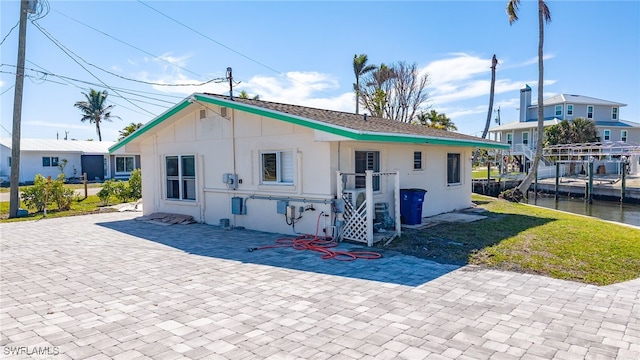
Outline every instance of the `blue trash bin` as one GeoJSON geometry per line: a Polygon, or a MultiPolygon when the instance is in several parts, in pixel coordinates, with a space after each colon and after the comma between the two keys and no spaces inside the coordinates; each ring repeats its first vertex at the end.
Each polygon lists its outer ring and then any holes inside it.
{"type": "Polygon", "coordinates": [[[400,189],[400,203],[401,223],[408,225],[416,225],[421,223],[422,215],[422,207],[424,199],[424,195],[428,190],[412,188],[414,189],[400,189]]]}

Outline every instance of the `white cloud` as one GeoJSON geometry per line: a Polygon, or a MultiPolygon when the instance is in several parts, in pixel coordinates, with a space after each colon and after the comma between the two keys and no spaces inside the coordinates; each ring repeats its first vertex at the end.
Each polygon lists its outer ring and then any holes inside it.
{"type": "Polygon", "coordinates": [[[340,88],[338,81],[330,75],[316,72],[289,72],[281,76],[275,77],[259,76],[255,76],[242,84],[242,88],[251,94],[255,94],[259,95],[261,99],[270,101],[340,110],[351,111],[355,106],[352,92],[336,95],[330,94],[329,92],[340,88]]]}
{"type": "Polygon", "coordinates": [[[491,59],[484,59],[472,56],[462,53],[456,53],[450,58],[434,61],[427,65],[423,70],[430,74],[430,86],[438,90],[440,86],[449,87],[451,83],[458,83],[479,74],[490,73],[491,59]]]}
{"type": "MultiPolygon", "coordinates": [[[[513,67],[522,67],[531,65],[538,64],[538,58],[537,56],[518,64],[514,64],[513,67]]],[[[555,55],[551,54],[543,54],[543,60],[545,61],[551,59],[555,57],[555,55]]]]}

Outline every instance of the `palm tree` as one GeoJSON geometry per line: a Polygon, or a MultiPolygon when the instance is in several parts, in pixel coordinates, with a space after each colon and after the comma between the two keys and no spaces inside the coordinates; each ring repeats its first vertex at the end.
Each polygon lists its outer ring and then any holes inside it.
{"type": "MultiPolygon", "coordinates": [[[[544,25],[551,21],[550,11],[544,0],[538,0],[538,28],[539,32],[538,55],[538,100],[537,117],[538,115],[536,150],[532,167],[533,171],[529,172],[518,187],[519,191],[526,196],[528,189],[533,181],[537,176],[537,169],[542,155],[544,131],[543,98],[543,89],[544,71],[543,56],[544,34],[544,25]]],[[[518,19],[518,8],[520,4],[520,0],[508,0],[506,10],[509,20],[510,26],[518,19]]]]}
{"type": "Polygon", "coordinates": [[[492,64],[491,68],[492,70],[490,90],[490,95],[488,113],[484,129],[482,135],[482,139],[486,138],[491,121],[493,110],[493,106],[495,90],[496,67],[498,63],[495,53],[492,58],[492,64]]]}
{"type": "Polygon", "coordinates": [[[81,121],[84,122],[88,120],[91,123],[95,123],[97,134],[100,142],[102,140],[101,136],[100,125],[101,121],[112,121],[111,117],[118,118],[117,116],[111,116],[111,109],[115,106],[113,105],[104,106],[108,95],[106,90],[101,91],[97,91],[93,89],[90,89],[90,93],[81,93],[86,96],[86,101],[77,101],[74,106],[80,109],[83,114],[81,121]]]}
{"type": "Polygon", "coordinates": [[[376,65],[367,65],[368,59],[367,54],[359,54],[361,55],[354,54],[353,65],[354,74],[357,81],[353,84],[356,97],[356,114],[360,113],[359,112],[360,82],[360,77],[365,74],[376,69],[376,65]]]}
{"type": "Polygon", "coordinates": [[[254,95],[256,96],[250,97],[249,94],[245,91],[247,90],[242,90],[240,93],[239,98],[244,99],[246,99],[259,100],[260,96],[258,95],[254,95]]]}
{"type": "Polygon", "coordinates": [[[118,142],[134,132],[138,129],[142,127],[143,123],[134,123],[132,122],[128,125],[124,128],[125,129],[119,131],[120,135],[118,138],[118,142]]]}
{"type": "Polygon", "coordinates": [[[585,143],[599,141],[599,137],[595,126],[595,122],[591,120],[588,120],[582,117],[578,117],[573,120],[572,127],[572,139],[574,143],[585,143]]]}
{"type": "Polygon", "coordinates": [[[443,113],[439,113],[435,110],[431,110],[430,112],[426,113],[422,113],[417,116],[417,120],[421,123],[419,124],[432,128],[448,131],[455,131],[458,129],[453,122],[443,113]]]}

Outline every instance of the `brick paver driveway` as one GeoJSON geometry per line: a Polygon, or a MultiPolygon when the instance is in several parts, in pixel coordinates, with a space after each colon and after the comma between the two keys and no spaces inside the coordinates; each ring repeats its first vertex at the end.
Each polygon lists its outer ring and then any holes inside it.
{"type": "Polygon", "coordinates": [[[428,359],[640,359],[640,280],[604,287],[514,273],[444,265],[387,252],[383,259],[346,262],[320,259],[318,254],[286,249],[247,252],[245,248],[272,243],[276,235],[201,225],[160,226],[132,220],[140,214],[113,213],[1,225],[1,290],[0,309],[2,358],[103,359],[265,359],[428,359]]]}

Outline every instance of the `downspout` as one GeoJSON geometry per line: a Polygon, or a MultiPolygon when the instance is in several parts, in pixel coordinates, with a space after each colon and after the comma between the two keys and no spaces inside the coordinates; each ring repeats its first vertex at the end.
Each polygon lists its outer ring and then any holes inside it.
{"type": "Polygon", "coordinates": [[[205,162],[204,159],[204,155],[199,155],[198,157],[199,161],[199,165],[198,169],[200,170],[199,173],[198,180],[201,186],[199,186],[200,190],[199,199],[200,197],[200,222],[205,224],[206,202],[204,188],[204,177],[205,171],[204,166],[205,162]]]}
{"type": "MultiPolygon", "coordinates": [[[[153,157],[156,163],[156,171],[160,171],[162,175],[166,177],[166,174],[163,174],[162,165],[161,159],[158,153],[157,134],[154,134],[153,139],[153,157]]],[[[154,210],[157,211],[160,207],[160,200],[162,196],[162,190],[161,186],[158,186],[157,177],[153,176],[153,187],[156,191],[156,195],[154,198],[154,210]]]]}
{"type": "MultiPolygon", "coordinates": [[[[236,151],[235,130],[235,110],[236,109],[230,108],[231,112],[231,126],[232,148],[232,157],[233,167],[232,165],[233,174],[237,174],[236,166],[236,151]]],[[[236,224],[236,214],[233,214],[233,226],[237,225],[236,224]]],[[[236,184],[237,188],[239,184],[236,184]]]]}
{"type": "Polygon", "coordinates": [[[303,179],[302,158],[302,153],[298,151],[296,151],[297,168],[298,188],[298,195],[302,195],[303,193],[303,179]]]}

